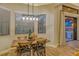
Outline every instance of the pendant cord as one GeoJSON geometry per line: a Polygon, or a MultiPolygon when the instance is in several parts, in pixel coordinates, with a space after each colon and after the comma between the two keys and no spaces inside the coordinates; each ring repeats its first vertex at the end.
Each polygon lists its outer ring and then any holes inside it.
{"type": "Polygon", "coordinates": [[[34,13],[34,4],[32,2],[32,19],[33,21],[34,13]]]}
{"type": "Polygon", "coordinates": [[[29,1],[28,3],[28,17],[29,15],[29,1]]]}

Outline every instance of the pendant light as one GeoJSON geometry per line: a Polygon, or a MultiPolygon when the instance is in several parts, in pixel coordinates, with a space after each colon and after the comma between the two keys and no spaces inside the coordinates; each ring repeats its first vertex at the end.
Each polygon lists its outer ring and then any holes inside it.
{"type": "Polygon", "coordinates": [[[38,6],[37,11],[38,9],[37,13],[36,20],[37,22],[39,19],[39,3],[38,6]]]}
{"type": "MultiPolygon", "coordinates": [[[[34,11],[34,3],[31,4],[32,8],[32,16],[29,15],[29,2],[28,4],[28,17],[27,15],[26,20],[34,21],[38,21],[39,20],[38,16],[35,16],[34,11]]],[[[39,10],[38,13],[39,15],[39,10]]],[[[24,17],[23,19],[25,19],[24,17]]]]}
{"type": "Polygon", "coordinates": [[[35,21],[34,9],[34,4],[32,2],[32,20],[35,21]]]}
{"type": "Polygon", "coordinates": [[[29,2],[28,4],[28,15],[26,16],[26,20],[29,20],[29,2]]]}

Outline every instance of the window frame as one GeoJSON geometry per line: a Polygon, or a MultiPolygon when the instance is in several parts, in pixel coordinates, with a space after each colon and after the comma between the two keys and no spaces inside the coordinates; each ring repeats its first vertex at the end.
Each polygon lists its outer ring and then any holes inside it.
{"type": "MultiPolygon", "coordinates": [[[[9,12],[9,18],[8,22],[9,20],[8,25],[8,33],[6,34],[2,34],[4,33],[0,34],[0,36],[6,36],[10,35],[10,26],[11,22],[10,24],[11,18],[11,10],[2,6],[0,6],[0,10],[1,9],[5,10],[9,12]]],[[[2,30],[2,29],[1,28],[1,30],[2,30]]]]}
{"type": "Polygon", "coordinates": [[[45,17],[45,32],[39,32],[39,20],[38,23],[38,34],[46,34],[46,19],[47,15],[45,14],[41,14],[37,16],[41,16],[44,15],[45,17]]]}

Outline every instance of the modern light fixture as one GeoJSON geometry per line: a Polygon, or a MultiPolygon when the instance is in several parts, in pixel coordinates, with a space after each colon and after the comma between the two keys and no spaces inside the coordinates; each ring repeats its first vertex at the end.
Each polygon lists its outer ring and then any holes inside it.
{"type": "Polygon", "coordinates": [[[37,18],[34,14],[34,5],[32,3],[32,12],[33,16],[34,16],[32,20],[34,21],[38,21],[39,20],[38,17],[37,18]]]}
{"type": "Polygon", "coordinates": [[[39,4],[38,6],[37,10],[38,8],[36,20],[37,22],[39,19],[39,4]]]}
{"type": "Polygon", "coordinates": [[[34,21],[38,21],[40,19],[34,15],[34,4],[32,3],[31,7],[32,5],[32,16],[29,15],[29,2],[28,5],[28,17],[27,15],[26,20],[34,21]]]}
{"type": "Polygon", "coordinates": [[[34,7],[32,2],[32,21],[36,20],[34,18],[34,7]]]}
{"type": "Polygon", "coordinates": [[[26,19],[29,20],[30,16],[29,18],[29,2],[28,5],[28,15],[26,19]]]}

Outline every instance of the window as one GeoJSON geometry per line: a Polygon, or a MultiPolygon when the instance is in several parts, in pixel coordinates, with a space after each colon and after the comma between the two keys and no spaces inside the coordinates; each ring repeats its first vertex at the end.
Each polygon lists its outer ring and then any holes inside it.
{"type": "Polygon", "coordinates": [[[27,17],[30,17],[32,20],[33,15],[29,15],[29,16],[25,14],[22,14],[16,13],[16,34],[28,34],[30,32],[28,31],[33,32],[34,32],[34,21],[29,20],[27,17]]]}
{"type": "Polygon", "coordinates": [[[39,16],[38,27],[38,33],[46,33],[46,15],[44,14],[40,15],[39,16]]]}
{"type": "Polygon", "coordinates": [[[10,21],[10,12],[6,10],[0,8],[0,35],[8,35],[9,33],[10,27],[9,29],[10,21]]]}

